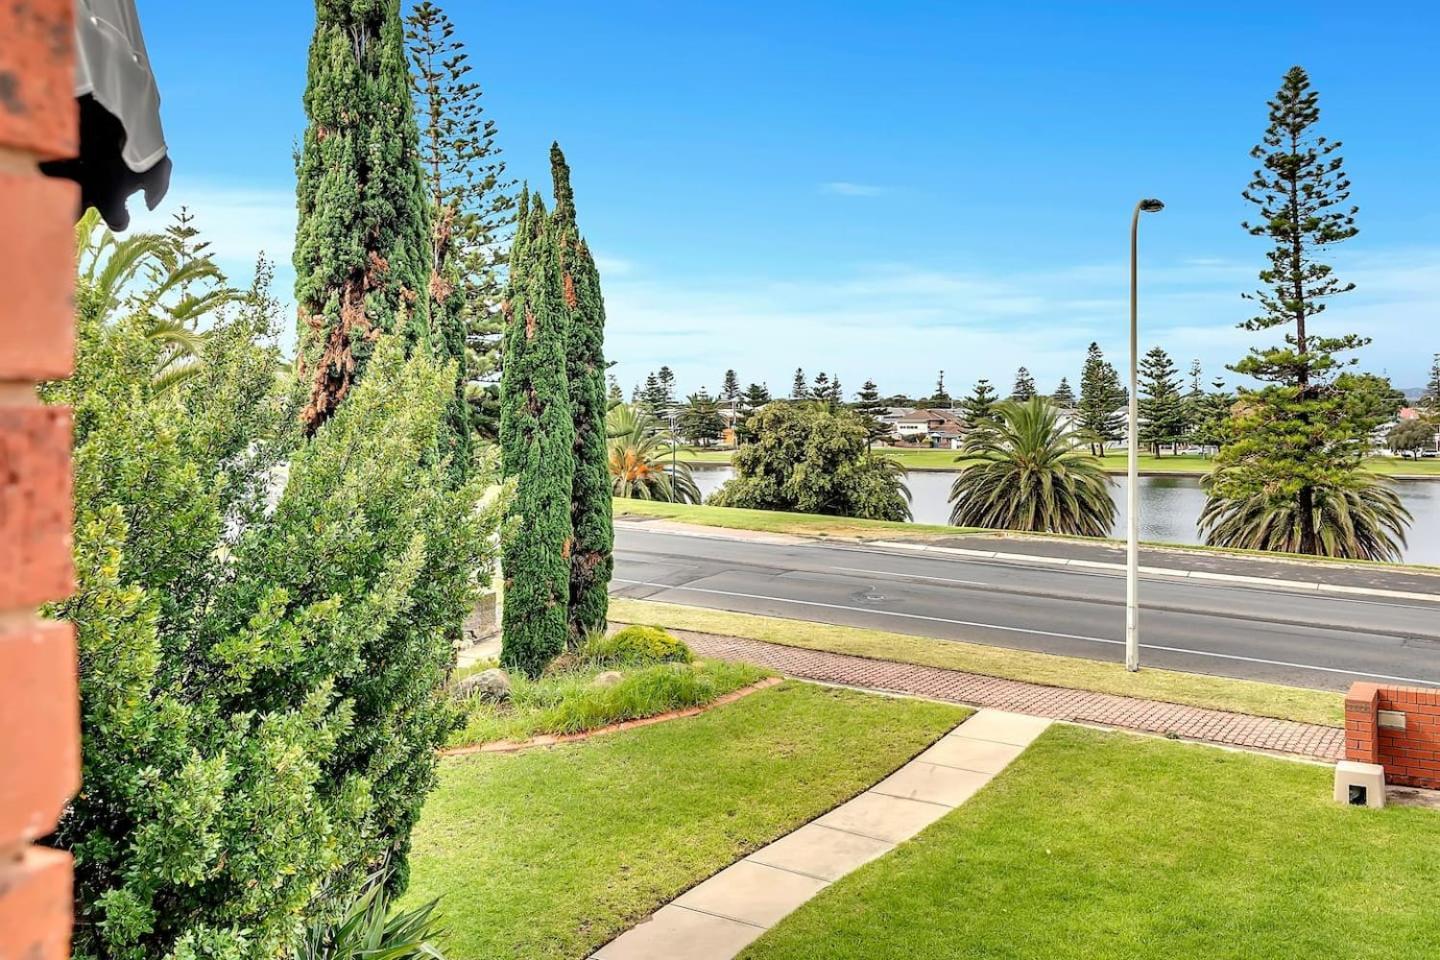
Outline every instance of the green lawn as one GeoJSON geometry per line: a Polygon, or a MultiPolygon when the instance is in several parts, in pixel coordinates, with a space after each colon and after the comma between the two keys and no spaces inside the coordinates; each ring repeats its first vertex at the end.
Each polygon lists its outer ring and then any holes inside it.
{"type": "Polygon", "coordinates": [[[1404,960],[1435,957],[1440,938],[1440,914],[1434,899],[1440,883],[1440,811],[1394,807],[1375,812],[1331,803],[1331,769],[1204,747],[1056,726],[980,794],[907,844],[845,878],[793,914],[743,953],[743,960],[949,960],[956,958],[1238,960],[1321,958],[1404,960]]]}
{"type": "Polygon", "coordinates": [[[697,882],[863,790],[918,753],[967,715],[961,708],[788,682],[701,715],[574,744],[507,755],[476,755],[446,759],[414,837],[409,905],[438,896],[449,933],[442,942],[448,960],[582,958],[697,882]]]}
{"type": "Polygon", "coordinates": [[[610,615],[615,621],[655,624],[669,629],[728,635],[790,646],[957,670],[1041,684],[1087,690],[1333,726],[1343,726],[1343,697],[1336,693],[1266,683],[1148,668],[1131,674],[1119,663],[1031,652],[981,644],[935,639],[885,631],[739,613],[651,601],[611,598],[610,615]]]}
{"type": "MultiPolygon", "coordinates": [[[[1158,457],[1143,453],[1138,466],[1142,472],[1159,473],[1204,474],[1213,467],[1213,459],[1196,455],[1163,455],[1158,457]]],[[[945,449],[876,449],[899,460],[905,468],[921,470],[956,470],[956,451],[945,449]]],[[[1377,474],[1440,477],[1440,459],[1407,460],[1393,457],[1376,457],[1366,462],[1377,474]]],[[[731,451],[705,450],[691,450],[682,455],[691,463],[729,463],[731,451]]],[[[1110,472],[1123,473],[1128,469],[1127,454],[1111,452],[1102,458],[1105,468],[1110,472]]]]}
{"type": "Polygon", "coordinates": [[[655,517],[708,526],[804,536],[838,538],[891,538],[915,536],[954,535],[976,531],[972,528],[860,519],[788,512],[681,504],[620,498],[613,499],[615,516],[640,516],[655,517]]]}

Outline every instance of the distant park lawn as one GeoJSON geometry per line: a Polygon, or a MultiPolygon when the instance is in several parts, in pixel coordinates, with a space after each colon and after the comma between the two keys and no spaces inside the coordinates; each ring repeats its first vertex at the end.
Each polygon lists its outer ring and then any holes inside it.
{"type": "Polygon", "coordinates": [[[674,520],[707,526],[800,536],[866,539],[944,535],[974,532],[974,528],[865,519],[802,513],[682,504],[645,500],[618,498],[613,500],[615,516],[649,517],[674,520]]]}
{"type": "Polygon", "coordinates": [[[447,758],[414,836],[407,906],[438,897],[447,932],[440,944],[449,960],[583,958],[700,880],[857,794],[908,761],[968,715],[961,707],[788,682],[701,715],[558,747],[511,754],[447,758]]]}
{"type": "MultiPolygon", "coordinates": [[[[955,470],[957,451],[947,449],[889,448],[875,448],[879,452],[893,457],[908,469],[931,470],[955,470]]],[[[1142,453],[1139,463],[1140,471],[1150,473],[1203,474],[1213,468],[1213,458],[1190,454],[1154,456],[1142,453]]],[[[1440,477],[1440,458],[1415,460],[1392,457],[1376,457],[1368,460],[1366,466],[1375,472],[1386,475],[1440,477]]],[[[731,451],[695,449],[681,455],[688,461],[694,463],[729,463],[731,451]]],[[[1109,452],[1103,459],[1104,467],[1112,473],[1123,473],[1128,469],[1126,453],[1109,452]]]]}
{"type": "Polygon", "coordinates": [[[1434,893],[1440,888],[1440,811],[1394,807],[1379,811],[1339,806],[1331,801],[1331,768],[1125,735],[1057,725],[975,797],[911,842],[834,884],[752,945],[741,960],[951,960],[955,958],[1246,960],[1253,958],[1345,958],[1349,960],[1409,960],[1436,956],[1440,928],[1434,893]]]}

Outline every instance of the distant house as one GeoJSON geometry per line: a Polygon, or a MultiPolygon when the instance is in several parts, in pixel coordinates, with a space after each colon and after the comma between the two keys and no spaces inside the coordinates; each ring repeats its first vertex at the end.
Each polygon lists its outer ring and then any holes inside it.
{"type": "Polygon", "coordinates": [[[894,432],[898,439],[913,442],[927,442],[934,446],[958,446],[966,431],[963,421],[950,410],[921,408],[896,418],[893,422],[894,432]]]}

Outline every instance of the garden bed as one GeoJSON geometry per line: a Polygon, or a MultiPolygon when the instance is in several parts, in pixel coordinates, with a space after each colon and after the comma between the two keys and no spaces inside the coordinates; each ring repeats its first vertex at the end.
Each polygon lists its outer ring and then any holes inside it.
{"type": "MultiPolygon", "coordinates": [[[[465,703],[466,721],[449,739],[447,751],[503,742],[515,745],[539,737],[569,737],[621,723],[699,707],[773,676],[773,672],[747,664],[715,661],[616,664],[577,663],[532,681],[520,675],[509,676],[510,698],[500,703],[476,697],[465,703]]],[[[483,670],[487,665],[478,665],[470,671],[483,670]]]]}

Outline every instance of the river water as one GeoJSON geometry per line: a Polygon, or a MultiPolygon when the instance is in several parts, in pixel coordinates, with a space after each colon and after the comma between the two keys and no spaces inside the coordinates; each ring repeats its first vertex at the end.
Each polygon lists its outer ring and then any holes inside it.
{"type": "MultiPolygon", "coordinates": [[[[1148,541],[1193,544],[1200,543],[1196,523],[1205,502],[1197,476],[1142,476],[1140,480],[1141,538],[1148,541]]],[[[1408,533],[1408,544],[1404,552],[1404,560],[1411,563],[1440,564],[1440,480],[1396,481],[1396,490],[1414,518],[1408,533]]],[[[950,509],[948,495],[956,473],[952,471],[911,471],[906,481],[912,495],[911,507],[916,522],[931,524],[948,524],[950,509]]],[[[695,465],[692,471],[702,494],[706,497],[734,474],[728,465],[695,465]]],[[[1110,493],[1119,507],[1113,536],[1124,538],[1126,524],[1126,477],[1116,477],[1110,493]]]]}

